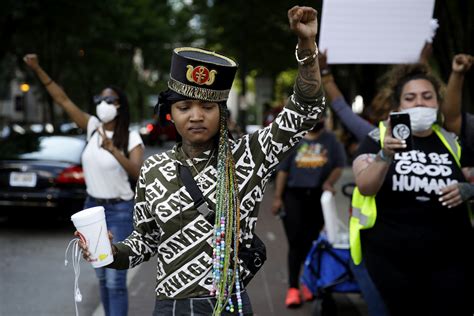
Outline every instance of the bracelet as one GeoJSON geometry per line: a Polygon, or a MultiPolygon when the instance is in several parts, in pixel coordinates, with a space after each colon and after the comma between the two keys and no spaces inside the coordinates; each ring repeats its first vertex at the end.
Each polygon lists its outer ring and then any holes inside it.
{"type": "Polygon", "coordinates": [[[301,59],[298,56],[298,44],[296,45],[295,52],[296,61],[297,61],[299,65],[304,65],[309,62],[310,62],[315,59],[316,59],[319,53],[318,47],[317,46],[315,42],[315,50],[313,54],[311,55],[309,55],[301,59]]]}
{"type": "Polygon", "coordinates": [[[379,158],[384,162],[390,163],[392,161],[392,157],[386,156],[383,151],[383,149],[381,149],[378,153],[379,158]]]}
{"type": "Polygon", "coordinates": [[[45,87],[53,83],[53,81],[54,80],[50,79],[51,80],[46,83],[43,83],[43,84],[45,87]]]}

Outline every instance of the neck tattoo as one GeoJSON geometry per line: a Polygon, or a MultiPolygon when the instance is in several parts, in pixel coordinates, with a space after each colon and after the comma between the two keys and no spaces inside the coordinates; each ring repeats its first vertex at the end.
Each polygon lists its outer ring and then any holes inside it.
{"type": "Polygon", "coordinates": [[[204,190],[204,184],[205,180],[201,173],[207,168],[212,158],[213,158],[215,149],[213,149],[209,156],[209,157],[203,169],[200,171],[197,169],[194,163],[194,158],[190,158],[184,151],[181,147],[181,150],[186,159],[191,161],[191,164],[187,164],[189,165],[194,169],[196,173],[196,177],[197,183],[200,189],[203,190],[204,190]]]}

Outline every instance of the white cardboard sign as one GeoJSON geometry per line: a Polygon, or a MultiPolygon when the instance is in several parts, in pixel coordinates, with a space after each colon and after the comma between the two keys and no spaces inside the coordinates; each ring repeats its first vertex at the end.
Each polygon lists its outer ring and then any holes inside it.
{"type": "Polygon", "coordinates": [[[430,40],[434,35],[432,16],[434,8],[435,0],[325,0],[323,4],[321,21],[319,50],[328,50],[328,64],[354,64],[365,63],[374,64],[381,63],[385,64],[408,63],[417,61],[425,42],[430,40]]]}

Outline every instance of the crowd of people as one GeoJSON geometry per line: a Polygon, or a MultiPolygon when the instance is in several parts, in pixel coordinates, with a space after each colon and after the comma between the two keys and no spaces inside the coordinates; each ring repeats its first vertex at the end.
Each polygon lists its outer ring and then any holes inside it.
{"type": "MultiPolygon", "coordinates": [[[[353,113],[338,87],[327,63],[327,52],[319,52],[315,41],[318,27],[317,12],[313,8],[295,6],[288,11],[289,27],[297,39],[295,55],[298,69],[293,92],[286,104],[263,128],[250,135],[243,135],[230,117],[226,104],[238,66],[234,60],[218,53],[191,47],[173,49],[168,88],[158,95],[157,118],[170,118],[177,132],[177,143],[171,150],[143,159],[144,149],[139,133],[129,131],[129,107],[126,95],[117,87],[107,86],[95,98],[96,116],[83,112],[41,67],[35,54],[26,55],[24,61],[35,73],[52,98],[87,135],[87,143],[82,158],[88,197],[83,207],[104,206],[114,260],[108,267],[96,269],[105,315],[128,315],[126,271],[156,256],[156,300],[153,315],[253,315],[251,300],[245,288],[258,269],[245,253],[256,246],[255,228],[264,192],[275,171],[275,189],[271,211],[281,216],[288,243],[288,289],[285,300],[286,307],[295,308],[315,295],[300,282],[301,267],[312,244],[318,237],[325,224],[320,202],[323,191],[335,192],[334,186],[348,162],[344,148],[333,132],[327,129],[325,95],[329,98],[330,110],[353,135],[358,145],[352,165],[356,186],[352,199],[352,215],[349,222],[351,266],[372,315],[473,315],[473,255],[469,250],[474,241],[468,201],[474,196],[474,186],[466,179],[467,167],[474,167],[474,115],[462,110],[462,92],[464,76],[470,70],[474,58],[466,53],[454,56],[447,88],[432,72],[427,63],[430,47],[426,46],[420,57],[420,63],[394,66],[385,76],[385,83],[372,102],[372,123],[353,113]],[[406,113],[410,120],[410,137],[402,140],[392,130],[390,113],[406,113]],[[190,191],[185,173],[189,173],[202,198],[199,206],[190,191]]],[[[79,242],[84,258],[90,261],[90,252],[85,243],[79,242]]]]}

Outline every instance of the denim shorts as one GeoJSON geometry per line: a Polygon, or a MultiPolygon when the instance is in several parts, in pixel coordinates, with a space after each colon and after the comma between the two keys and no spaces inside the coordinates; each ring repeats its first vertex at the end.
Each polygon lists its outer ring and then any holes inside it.
{"type": "MultiPolygon", "coordinates": [[[[155,308],[153,312],[153,316],[207,316],[212,315],[216,301],[215,297],[197,297],[195,298],[191,298],[172,300],[174,299],[162,300],[156,300],[155,308]]],[[[241,295],[243,307],[243,315],[254,315],[249,297],[246,291],[242,291],[241,295]]],[[[234,303],[234,313],[225,310],[220,314],[224,316],[238,315],[237,304],[237,299],[235,294],[232,294],[232,300],[234,303]]]]}

